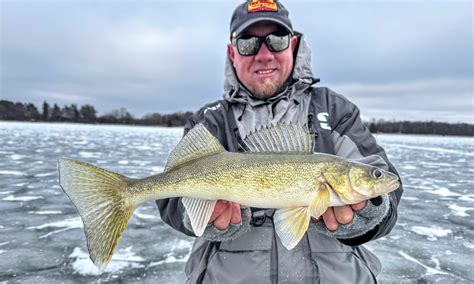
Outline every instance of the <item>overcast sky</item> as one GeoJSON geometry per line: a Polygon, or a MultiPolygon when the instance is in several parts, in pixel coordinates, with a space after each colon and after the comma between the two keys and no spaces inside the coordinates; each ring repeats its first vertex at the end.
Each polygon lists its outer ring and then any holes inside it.
{"type": "MultiPolygon", "coordinates": [[[[223,93],[224,69],[229,22],[233,9],[242,1],[116,1],[69,0],[13,1],[0,0],[0,93],[1,99],[34,103],[39,107],[44,100],[62,106],[66,104],[93,104],[101,115],[124,106],[136,117],[153,112],[195,111],[204,104],[220,99],[223,93]]],[[[321,79],[320,86],[326,86],[346,96],[360,107],[364,119],[378,118],[402,120],[429,120],[474,123],[473,64],[473,1],[304,1],[288,0],[283,2],[288,9],[295,29],[303,33],[312,49],[314,74],[321,79]]]]}

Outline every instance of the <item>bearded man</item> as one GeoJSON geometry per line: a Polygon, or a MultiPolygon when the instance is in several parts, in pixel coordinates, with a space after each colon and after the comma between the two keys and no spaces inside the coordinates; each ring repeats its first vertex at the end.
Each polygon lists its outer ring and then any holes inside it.
{"type": "MultiPolygon", "coordinates": [[[[258,0],[243,3],[234,10],[230,25],[230,42],[227,47],[228,55],[225,72],[224,99],[202,107],[185,126],[185,134],[196,124],[201,123],[219,140],[227,151],[239,152],[242,139],[257,129],[278,124],[297,124],[306,125],[315,137],[314,151],[336,155],[382,168],[397,174],[384,152],[361,121],[359,109],[344,97],[327,88],[314,86],[319,80],[314,77],[311,70],[311,53],[302,33],[294,31],[288,11],[279,1],[258,0]]],[[[300,242],[292,250],[287,250],[276,235],[272,218],[274,209],[243,208],[238,204],[222,201],[217,202],[209,224],[201,238],[197,238],[185,269],[188,283],[374,283],[382,267],[376,256],[361,245],[367,242],[385,236],[394,227],[397,217],[397,206],[402,194],[401,185],[396,191],[356,204],[329,208],[319,220],[314,220],[300,242]]],[[[163,220],[174,228],[190,236],[195,236],[180,198],[156,201],[163,220]]]]}

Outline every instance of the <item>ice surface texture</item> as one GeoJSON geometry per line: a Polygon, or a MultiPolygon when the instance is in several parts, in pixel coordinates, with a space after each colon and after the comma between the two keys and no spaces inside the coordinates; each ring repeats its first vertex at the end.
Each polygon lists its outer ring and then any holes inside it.
{"type": "MultiPolygon", "coordinates": [[[[95,164],[131,177],[145,177],[162,171],[169,153],[182,136],[182,129],[151,127],[0,122],[0,270],[0,281],[10,280],[36,282],[51,280],[58,282],[83,282],[120,279],[126,282],[140,282],[183,283],[185,279],[183,271],[193,240],[175,231],[161,222],[155,203],[146,203],[135,212],[118,246],[118,252],[104,273],[100,276],[88,257],[81,222],[74,207],[59,187],[56,167],[58,158],[67,157],[95,164]]],[[[474,282],[473,260],[474,250],[474,138],[394,135],[377,135],[377,139],[401,174],[406,189],[399,208],[399,222],[390,235],[369,244],[370,249],[380,257],[383,265],[383,271],[379,278],[382,282],[417,281],[447,283],[474,282]]]]}

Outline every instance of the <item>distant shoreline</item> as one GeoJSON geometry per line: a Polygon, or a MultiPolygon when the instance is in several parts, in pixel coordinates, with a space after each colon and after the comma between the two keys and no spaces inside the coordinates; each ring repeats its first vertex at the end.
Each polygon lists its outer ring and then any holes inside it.
{"type": "MultiPolygon", "coordinates": [[[[116,109],[105,115],[98,116],[94,106],[88,104],[80,106],[73,104],[60,107],[55,103],[51,107],[48,102],[44,101],[40,112],[33,103],[12,102],[5,100],[0,100],[0,121],[13,121],[57,123],[79,123],[88,124],[121,125],[156,126],[167,127],[183,127],[187,121],[191,119],[194,113],[189,111],[166,114],[155,113],[147,114],[140,118],[136,118],[124,108],[116,109]]],[[[371,133],[385,133],[433,135],[450,136],[463,136],[474,137],[474,124],[462,123],[450,123],[430,121],[395,121],[377,120],[373,119],[369,122],[363,122],[371,133]]]]}
{"type": "Polygon", "coordinates": [[[60,125],[58,124],[79,125],[85,125],[106,126],[121,126],[142,127],[146,127],[175,128],[184,128],[184,125],[180,126],[175,126],[157,125],[135,124],[131,124],[109,123],[90,123],[82,122],[60,121],[31,121],[9,120],[1,120],[0,118],[0,123],[21,123],[42,124],[55,124],[60,125]]]}
{"type": "MultiPolygon", "coordinates": [[[[171,126],[163,125],[141,124],[127,123],[104,123],[96,122],[92,123],[82,122],[60,121],[31,121],[9,120],[1,120],[0,118],[0,123],[13,123],[50,124],[54,124],[85,125],[108,126],[120,126],[145,127],[176,128],[183,128],[185,125],[175,125],[171,126]]],[[[410,122],[392,122],[394,121],[386,123],[395,124],[401,124],[405,123],[414,124],[423,124],[430,123],[434,125],[440,124],[441,125],[448,125],[453,126],[466,125],[471,129],[471,134],[451,134],[431,133],[399,132],[385,132],[381,131],[375,132],[371,132],[372,134],[395,135],[410,135],[429,136],[448,137],[446,136],[459,137],[468,137],[466,138],[474,137],[472,133],[474,130],[474,124],[457,123],[459,124],[451,124],[439,122],[424,122],[420,121],[410,122]]],[[[363,122],[370,130],[370,125],[375,122],[363,122]]]]}

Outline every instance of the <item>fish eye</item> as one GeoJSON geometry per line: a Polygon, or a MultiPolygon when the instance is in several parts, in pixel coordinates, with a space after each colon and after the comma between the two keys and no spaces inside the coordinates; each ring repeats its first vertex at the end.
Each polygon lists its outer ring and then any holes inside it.
{"type": "Polygon", "coordinates": [[[383,177],[383,172],[377,168],[372,168],[371,172],[370,173],[372,177],[377,179],[383,177]]]}

